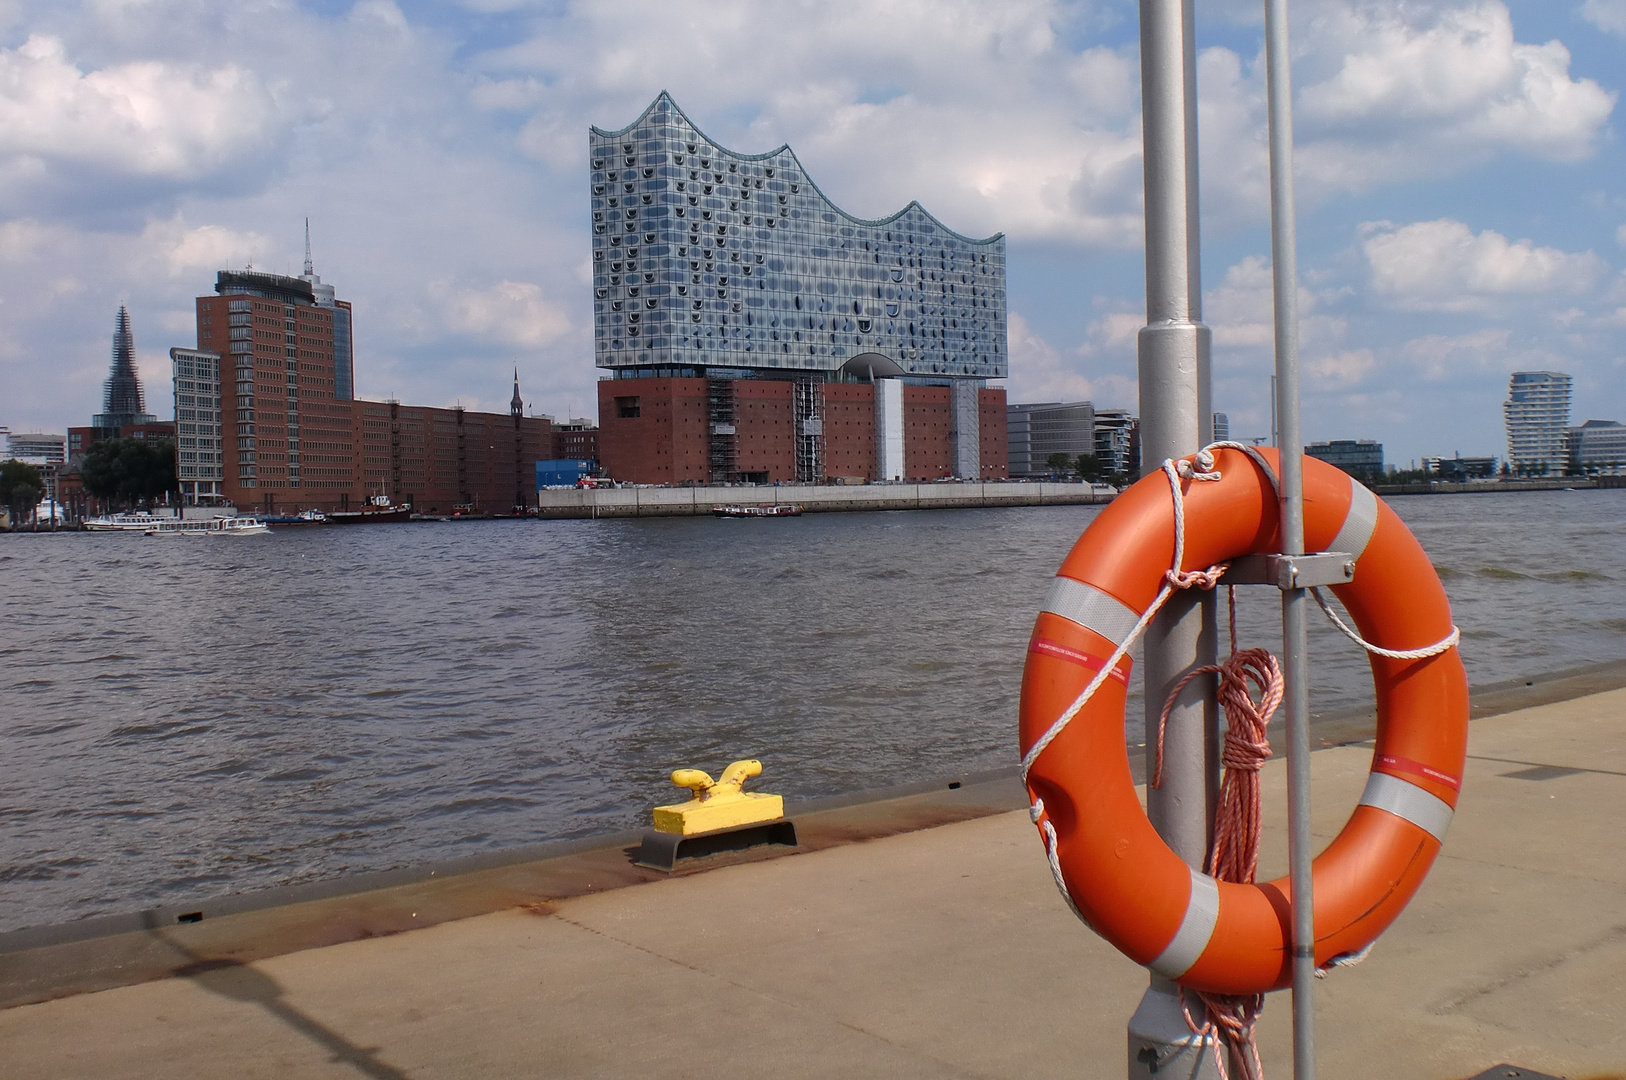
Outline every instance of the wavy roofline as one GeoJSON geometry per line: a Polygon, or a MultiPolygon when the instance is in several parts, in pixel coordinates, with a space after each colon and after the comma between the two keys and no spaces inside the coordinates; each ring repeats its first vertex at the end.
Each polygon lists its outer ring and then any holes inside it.
{"type": "Polygon", "coordinates": [[[620,137],[645,122],[663,100],[702,137],[724,154],[741,161],[761,161],[786,153],[796,162],[807,182],[834,211],[855,224],[871,227],[885,226],[899,220],[912,209],[918,210],[934,224],[953,237],[969,244],[978,245],[992,245],[1004,239],[1005,234],[1001,232],[981,239],[962,234],[948,226],[914,199],[890,216],[877,219],[865,219],[847,212],[821,189],[789,144],[785,143],[770,151],[754,154],[743,153],[730,149],[711,137],[683,111],[668,92],[663,89],[637,119],[620,129],[607,130],[591,124],[590,133],[606,138],[620,137]]]}

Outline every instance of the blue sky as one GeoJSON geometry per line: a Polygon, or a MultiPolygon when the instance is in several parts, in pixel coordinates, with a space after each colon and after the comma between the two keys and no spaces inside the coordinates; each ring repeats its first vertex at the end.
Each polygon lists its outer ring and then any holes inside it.
{"type": "MultiPolygon", "coordinates": [[[[1143,320],[1136,6],[1113,2],[643,2],[239,0],[0,0],[0,425],[61,430],[97,410],[116,306],[129,304],[152,412],[168,415],[167,347],[193,344],[192,303],[221,267],[300,272],[303,218],[311,217],[317,271],[357,306],[357,387],[362,396],[505,410],[514,365],[536,412],[590,416],[594,399],[587,255],[586,128],[627,124],[664,87],[713,138],[745,152],[789,142],[822,188],[852,213],[881,217],[916,199],[959,232],[1009,235],[1012,401],[1087,397],[1106,407],[1134,407],[1134,330],[1143,320]]],[[[1626,1],[1298,0],[1293,6],[1306,437],[1377,437],[1400,465],[1426,453],[1502,454],[1500,407],[1509,370],[1552,367],[1577,377],[1575,418],[1626,419],[1626,168],[1616,117],[1626,68],[1626,1]]],[[[1260,3],[1198,0],[1206,319],[1215,329],[1216,402],[1242,436],[1268,433],[1269,284],[1260,3]]]]}

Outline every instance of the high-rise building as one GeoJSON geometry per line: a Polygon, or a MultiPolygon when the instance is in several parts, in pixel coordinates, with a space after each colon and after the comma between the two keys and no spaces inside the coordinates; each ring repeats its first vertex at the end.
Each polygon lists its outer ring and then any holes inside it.
{"type": "Polygon", "coordinates": [[[194,349],[172,348],[170,352],[175,403],[177,484],[184,502],[190,505],[218,505],[225,501],[220,355],[194,349]]]}
{"type": "Polygon", "coordinates": [[[233,504],[269,507],[312,493],[352,491],[358,484],[349,402],[336,396],[334,307],[320,307],[310,280],[252,271],[219,271],[214,295],[197,298],[198,350],[220,356],[223,409],[223,490],[233,504]]]}
{"type": "Polygon", "coordinates": [[[1509,396],[1503,407],[1508,447],[1507,461],[1515,471],[1560,471],[1566,459],[1565,437],[1568,423],[1572,384],[1571,375],[1548,371],[1512,372],[1509,387],[1509,396]]]}
{"type": "Polygon", "coordinates": [[[589,137],[596,364],[613,374],[600,384],[600,453],[614,476],[644,481],[810,480],[850,475],[892,479],[1003,475],[1003,392],[985,384],[1007,374],[1004,237],[974,239],[951,231],[914,202],[888,218],[866,221],[843,212],[817,188],[787,145],[762,154],[741,154],[707,139],[663,91],[635,122],[619,130],[592,129],[589,137]]]}
{"type": "Polygon", "coordinates": [[[117,314],[113,338],[110,376],[104,384],[103,412],[92,417],[91,427],[98,432],[97,437],[118,437],[120,429],[130,425],[154,424],[156,418],[146,412],[143,389],[140,383],[134,357],[133,333],[127,308],[121,305],[117,314]]]}
{"type": "Polygon", "coordinates": [[[1213,441],[1217,442],[1230,441],[1228,414],[1223,412],[1212,413],[1213,441]]]}
{"type": "MultiPolygon", "coordinates": [[[[195,385],[200,364],[217,357],[220,392],[218,482],[222,501],[262,513],[315,509],[354,509],[378,495],[428,514],[505,513],[534,501],[534,462],[554,457],[550,420],[524,415],[516,376],[508,415],[368,401],[354,398],[351,306],[318,278],[307,257],[306,274],[294,277],[247,271],[220,271],[213,295],[197,298],[198,348],[175,350],[172,355],[193,365],[195,385]]],[[[196,425],[199,446],[177,448],[198,455],[196,480],[203,484],[205,420],[196,384],[191,407],[183,404],[177,367],[177,418],[196,425]],[[180,419],[188,407],[194,412],[189,422],[180,419]]],[[[196,490],[199,500],[212,494],[200,486],[196,490]]]]}

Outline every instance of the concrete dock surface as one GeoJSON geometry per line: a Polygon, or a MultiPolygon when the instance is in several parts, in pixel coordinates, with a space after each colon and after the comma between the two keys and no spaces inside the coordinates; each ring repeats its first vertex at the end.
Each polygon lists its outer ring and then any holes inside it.
{"type": "MultiPolygon", "coordinates": [[[[200,958],[181,976],[19,1006],[0,1012],[0,1076],[11,1077],[793,1077],[1123,1077],[1127,1020],[1146,984],[1146,973],[1078,924],[1057,894],[1027,815],[1018,811],[442,923],[425,929],[245,962],[208,960],[194,948],[205,925],[152,929],[164,948],[200,958]]],[[[1501,1061],[1573,1079],[1626,1076],[1626,689],[1474,720],[1463,797],[1444,850],[1423,890],[1362,965],[1336,971],[1317,985],[1320,1077],[1467,1078],[1501,1061]]],[[[1338,830],[1360,793],[1370,761],[1369,744],[1319,750],[1313,759],[1315,831],[1324,843],[1338,830]]],[[[1267,815],[1262,878],[1285,868],[1283,765],[1278,758],[1263,772],[1267,815]]],[[[1291,1076],[1288,1000],[1273,994],[1259,1029],[1267,1075],[1291,1076]]]]}

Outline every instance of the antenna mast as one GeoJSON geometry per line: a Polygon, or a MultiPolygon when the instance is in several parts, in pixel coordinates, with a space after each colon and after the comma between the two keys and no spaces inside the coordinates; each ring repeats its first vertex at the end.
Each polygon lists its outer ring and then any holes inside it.
{"type": "Polygon", "coordinates": [[[304,276],[309,277],[314,276],[314,270],[311,250],[310,237],[309,218],[305,217],[305,243],[304,276]]]}

